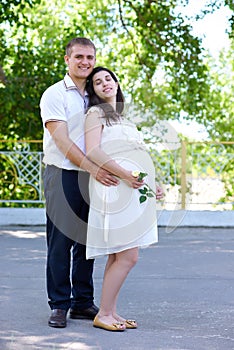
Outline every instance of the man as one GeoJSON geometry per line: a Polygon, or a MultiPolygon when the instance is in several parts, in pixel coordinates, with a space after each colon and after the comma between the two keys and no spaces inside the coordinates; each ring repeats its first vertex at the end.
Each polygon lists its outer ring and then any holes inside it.
{"type": "Polygon", "coordinates": [[[99,310],[94,303],[93,290],[93,260],[86,260],[85,255],[86,232],[89,206],[88,189],[89,173],[106,186],[118,185],[118,180],[106,171],[99,168],[85,157],[84,132],[84,115],[88,102],[88,97],[85,91],[86,79],[93,69],[96,59],[96,50],[94,45],[88,38],[75,38],[68,43],[66,49],[65,62],[68,67],[68,72],[63,79],[47,89],[42,96],[40,104],[45,137],[43,141],[45,170],[44,177],[44,183],[46,203],[47,230],[47,290],[51,311],[51,315],[48,322],[48,326],[60,328],[66,327],[66,316],[70,308],[70,317],[74,319],[83,318],[93,319],[99,310]]]}

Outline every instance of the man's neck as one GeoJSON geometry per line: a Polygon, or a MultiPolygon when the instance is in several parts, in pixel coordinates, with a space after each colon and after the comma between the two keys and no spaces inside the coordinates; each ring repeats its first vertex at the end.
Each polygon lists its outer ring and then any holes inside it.
{"type": "Polygon", "coordinates": [[[84,96],[85,89],[86,83],[86,79],[78,79],[73,76],[71,76],[68,72],[68,74],[76,86],[80,93],[81,94],[84,96]]]}

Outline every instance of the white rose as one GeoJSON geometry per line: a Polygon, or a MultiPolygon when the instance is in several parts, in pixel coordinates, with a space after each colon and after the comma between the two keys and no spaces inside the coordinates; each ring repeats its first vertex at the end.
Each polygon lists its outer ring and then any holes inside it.
{"type": "Polygon", "coordinates": [[[132,171],[132,176],[137,177],[140,175],[140,171],[132,171]]]}

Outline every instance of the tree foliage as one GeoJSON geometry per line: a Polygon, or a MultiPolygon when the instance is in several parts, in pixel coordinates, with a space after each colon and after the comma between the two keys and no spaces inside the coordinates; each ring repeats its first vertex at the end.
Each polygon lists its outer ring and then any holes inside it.
{"type": "Polygon", "coordinates": [[[18,22],[24,17],[25,11],[28,7],[32,8],[34,4],[40,3],[40,0],[13,0],[9,1],[7,0],[3,0],[1,1],[0,14],[0,23],[4,22],[5,21],[11,24],[11,23],[18,22]]]}
{"type": "MultiPolygon", "coordinates": [[[[204,60],[205,56],[200,40],[192,35],[190,26],[184,23],[183,17],[175,12],[177,4],[185,3],[189,1],[163,0],[138,0],[134,1],[122,0],[98,0],[94,2],[55,0],[17,0],[9,1],[3,0],[0,12],[1,23],[0,28],[0,104],[1,138],[20,138],[39,139],[43,136],[39,111],[39,102],[42,92],[50,85],[62,78],[66,70],[63,58],[65,45],[72,38],[76,36],[86,36],[91,38],[97,46],[97,64],[104,64],[114,69],[119,77],[128,98],[139,107],[145,111],[149,110],[162,119],[177,118],[182,111],[189,117],[203,122],[211,120],[210,115],[207,109],[214,92],[210,90],[210,71],[204,60]]],[[[209,5],[204,11],[211,11],[225,3],[229,7],[233,9],[233,1],[223,0],[216,1],[210,0],[209,5]]],[[[145,124],[152,126],[155,122],[155,118],[145,118],[145,124]]]]}
{"type": "Polygon", "coordinates": [[[217,140],[229,141],[233,141],[234,129],[234,65],[233,54],[234,44],[230,51],[221,53],[219,61],[219,66],[217,67],[214,61],[210,60],[209,64],[210,70],[210,93],[209,98],[206,102],[208,108],[205,112],[206,118],[205,123],[210,135],[212,139],[217,140]]]}
{"type": "MultiPolygon", "coordinates": [[[[234,103],[233,99],[234,93],[233,77],[234,71],[233,46],[228,53],[221,54],[219,65],[208,59],[200,39],[191,34],[191,28],[177,10],[177,5],[186,5],[190,0],[99,0],[93,1],[69,0],[2,0],[0,10],[0,139],[42,139],[42,127],[39,109],[40,97],[46,88],[62,78],[66,70],[63,57],[66,44],[72,37],[83,36],[91,38],[97,47],[97,63],[110,67],[117,73],[128,100],[136,106],[134,114],[140,113],[140,128],[153,140],[156,119],[174,119],[179,117],[182,112],[189,119],[196,120],[204,124],[213,140],[232,141],[234,131],[234,103]]],[[[27,187],[20,191],[13,182],[14,170],[3,156],[1,169],[3,174],[1,194],[3,198],[24,199],[26,193],[30,198],[34,195],[27,187]]],[[[224,5],[234,11],[234,0],[207,0],[197,19],[201,18],[224,5]]],[[[226,164],[222,177],[226,187],[226,198],[233,201],[233,179],[234,172],[233,161],[226,164]]],[[[231,24],[229,34],[234,46],[234,15],[229,20],[231,24]]],[[[174,162],[161,152],[160,161],[174,162]]],[[[4,143],[6,149],[12,149],[13,142],[4,143]]],[[[232,152],[231,145],[224,148],[227,155],[232,152]]],[[[204,152],[210,152],[207,147],[204,152]]]]}

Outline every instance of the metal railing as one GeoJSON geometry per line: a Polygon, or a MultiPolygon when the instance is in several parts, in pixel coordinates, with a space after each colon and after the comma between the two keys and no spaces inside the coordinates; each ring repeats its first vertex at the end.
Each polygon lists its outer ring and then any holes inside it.
{"type": "Polygon", "coordinates": [[[15,206],[11,204],[27,204],[28,207],[33,204],[37,205],[44,204],[43,187],[42,180],[43,166],[42,159],[43,155],[42,148],[42,141],[33,140],[27,141],[22,140],[12,141],[1,140],[0,143],[1,147],[0,152],[0,168],[1,172],[0,179],[0,202],[2,206],[15,206]]]}
{"type": "MultiPolygon", "coordinates": [[[[168,209],[213,210],[233,210],[234,198],[230,189],[229,177],[232,182],[231,166],[234,156],[234,142],[187,142],[183,141],[181,142],[164,144],[163,149],[161,144],[150,145],[149,149],[155,164],[157,178],[157,182],[164,188],[165,196],[163,200],[158,204],[160,208],[168,209]]],[[[43,186],[42,182],[43,166],[42,160],[43,156],[42,147],[42,141],[33,140],[29,141],[22,140],[18,141],[0,140],[0,206],[44,206],[43,186]]]]}
{"type": "Polygon", "coordinates": [[[233,209],[234,201],[234,196],[232,188],[230,192],[230,186],[233,186],[233,175],[234,142],[195,142],[181,141],[181,209],[224,209],[228,210],[233,209]]]}

